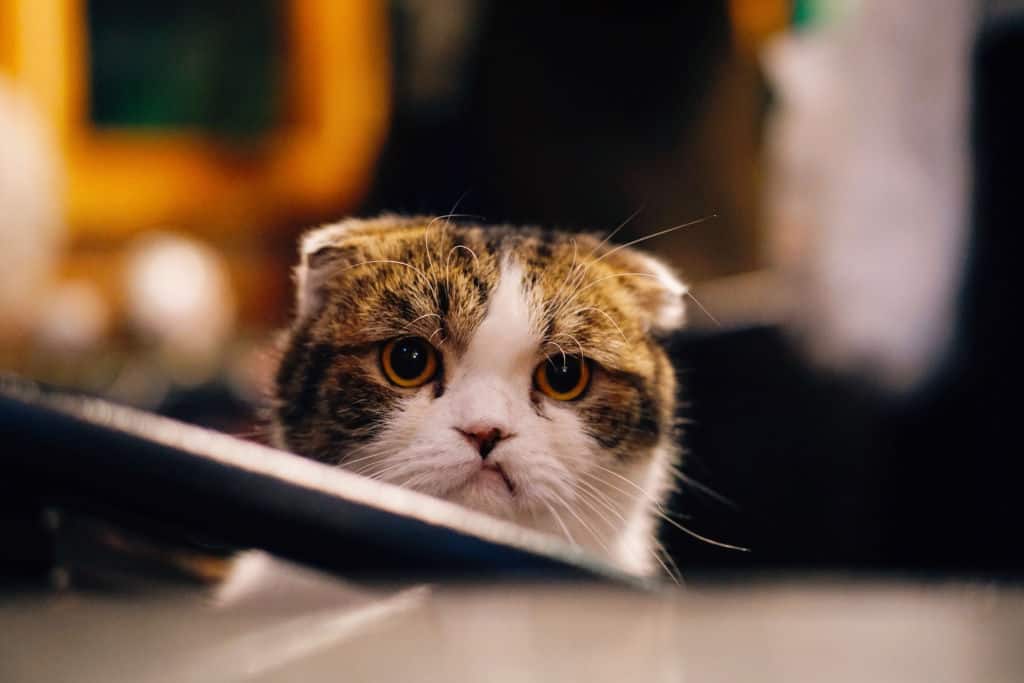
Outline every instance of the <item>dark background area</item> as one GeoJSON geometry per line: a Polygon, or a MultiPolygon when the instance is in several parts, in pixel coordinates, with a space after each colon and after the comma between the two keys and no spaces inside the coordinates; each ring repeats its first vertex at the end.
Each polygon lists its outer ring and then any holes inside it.
{"type": "Polygon", "coordinates": [[[467,40],[447,89],[422,93],[412,66],[422,59],[401,12],[394,13],[394,79],[396,111],[375,181],[361,212],[370,215],[383,211],[442,214],[454,211],[481,217],[491,223],[536,224],[607,232],[634,215],[618,236],[623,242],[672,225],[718,213],[714,225],[677,240],[667,239],[647,245],[662,250],[692,278],[703,279],[751,269],[760,258],[754,239],[754,139],[758,133],[759,93],[756,67],[734,53],[726,3],[490,3],[480,3],[479,24],[467,40]],[[728,110],[711,125],[719,106],[728,110]]]}
{"type": "MultiPolygon", "coordinates": [[[[671,344],[683,384],[687,474],[732,501],[725,503],[683,482],[669,507],[682,523],[705,536],[751,548],[747,553],[714,547],[665,524],[662,539],[683,572],[822,569],[1020,576],[1024,566],[1016,541],[1022,516],[1015,423],[1020,340],[1013,314],[1019,216],[1014,192],[1023,151],[1024,99],[1013,81],[1024,58],[1024,23],[1009,14],[982,27],[973,56],[972,150],[975,181],[968,273],[960,301],[955,350],[928,382],[899,399],[862,380],[813,368],[780,328],[758,327],[683,335],[671,344]]],[[[441,104],[425,107],[403,98],[402,41],[395,61],[399,110],[366,212],[388,209],[444,214],[453,211],[484,216],[488,221],[604,228],[644,207],[622,235],[622,241],[726,207],[724,219],[671,244],[669,258],[702,279],[756,266],[760,255],[749,248],[751,180],[742,173],[744,154],[699,134],[723,78],[754,85],[747,107],[720,124],[737,138],[758,139],[757,112],[767,99],[753,66],[734,55],[725,3],[595,3],[585,14],[567,6],[492,3],[472,50],[464,82],[441,104]],[[733,160],[707,169],[699,161],[715,153],[733,160]]]]}

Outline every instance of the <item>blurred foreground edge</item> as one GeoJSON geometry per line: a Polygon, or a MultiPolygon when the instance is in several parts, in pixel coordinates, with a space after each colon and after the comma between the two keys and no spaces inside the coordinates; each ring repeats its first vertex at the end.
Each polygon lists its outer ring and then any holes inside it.
{"type": "Polygon", "coordinates": [[[3,379],[0,383],[0,466],[5,474],[0,480],[0,530],[6,538],[4,572],[30,575],[51,569],[50,542],[26,531],[26,525],[45,529],[45,509],[71,509],[121,524],[126,521],[146,530],[172,530],[182,538],[200,538],[216,547],[263,549],[286,558],[340,575],[387,580],[425,578],[547,580],[605,580],[641,587],[646,583],[600,563],[557,540],[419,494],[369,480],[274,449],[99,400],[45,392],[28,383],[3,379]]]}

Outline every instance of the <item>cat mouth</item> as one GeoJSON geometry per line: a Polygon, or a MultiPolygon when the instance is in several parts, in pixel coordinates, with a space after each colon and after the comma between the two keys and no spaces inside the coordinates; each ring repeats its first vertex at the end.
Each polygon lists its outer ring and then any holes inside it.
{"type": "Polygon", "coordinates": [[[489,462],[482,465],[481,467],[473,477],[471,481],[477,482],[481,485],[492,485],[505,487],[510,495],[515,495],[516,489],[515,485],[506,473],[500,464],[489,462]]]}

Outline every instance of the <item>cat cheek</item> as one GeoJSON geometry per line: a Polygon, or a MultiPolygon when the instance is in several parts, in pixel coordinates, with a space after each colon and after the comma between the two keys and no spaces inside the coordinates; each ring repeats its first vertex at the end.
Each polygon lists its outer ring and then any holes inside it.
{"type": "Polygon", "coordinates": [[[662,429],[658,419],[660,411],[656,400],[648,393],[631,388],[609,392],[581,409],[581,419],[585,425],[585,431],[604,451],[613,453],[621,459],[634,458],[652,448],[659,439],[662,429]]]}

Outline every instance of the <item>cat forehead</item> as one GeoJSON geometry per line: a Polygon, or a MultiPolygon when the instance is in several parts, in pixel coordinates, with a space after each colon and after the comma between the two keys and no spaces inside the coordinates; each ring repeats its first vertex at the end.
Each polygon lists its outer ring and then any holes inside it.
{"type": "Polygon", "coordinates": [[[442,218],[384,216],[379,219],[346,221],[317,230],[304,237],[298,273],[300,310],[310,287],[322,287],[328,316],[345,320],[347,328],[360,330],[367,341],[402,334],[417,334],[460,354],[465,352],[493,304],[499,320],[512,299],[506,296],[499,301],[493,297],[499,292],[515,292],[528,316],[516,318],[541,348],[584,354],[611,366],[632,365],[627,357],[653,330],[670,329],[682,323],[682,295],[686,289],[663,264],[633,250],[607,245],[595,236],[529,228],[454,224],[442,218]]]}

